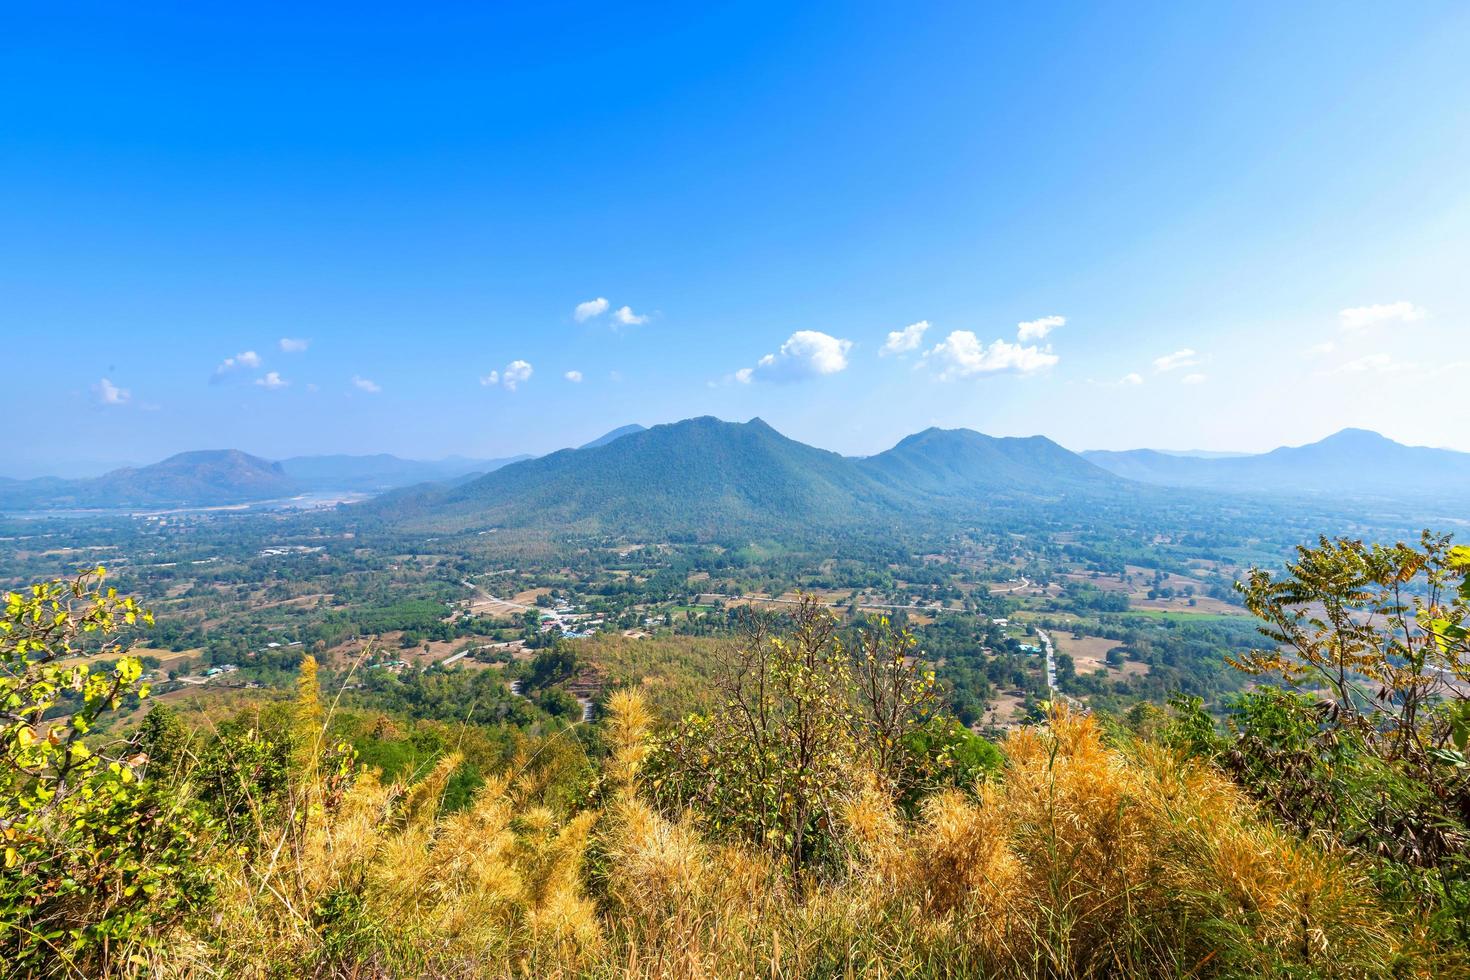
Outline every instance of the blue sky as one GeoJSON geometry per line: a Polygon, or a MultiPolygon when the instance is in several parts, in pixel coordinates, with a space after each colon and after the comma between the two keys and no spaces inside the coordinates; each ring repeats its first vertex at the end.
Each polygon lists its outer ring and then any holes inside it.
{"type": "Polygon", "coordinates": [[[1470,449],[1464,393],[1470,383],[1470,9],[1462,4],[846,5],[820,5],[214,5],[11,5],[0,30],[0,321],[9,356],[0,409],[37,435],[14,440],[0,473],[68,472],[195,448],[232,446],[271,457],[317,452],[501,455],[575,445],[629,420],[649,424],[700,414],[765,419],[795,438],[848,453],[872,453],[927,425],[1049,436],[1072,448],[1264,449],[1362,425],[1408,442],[1470,449]]]}

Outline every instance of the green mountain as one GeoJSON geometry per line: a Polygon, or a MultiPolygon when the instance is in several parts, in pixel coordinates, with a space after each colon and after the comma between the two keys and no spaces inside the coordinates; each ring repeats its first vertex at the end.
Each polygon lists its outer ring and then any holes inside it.
{"type": "Polygon", "coordinates": [[[788,439],[757,418],[741,425],[706,417],[657,426],[587,449],[569,449],[506,467],[458,487],[422,489],[389,494],[364,506],[369,512],[435,526],[487,525],[517,527],[667,530],[705,535],[736,528],[767,528],[797,524],[813,527],[833,527],[878,514],[898,501],[842,456],[788,439]]]}
{"type": "Polygon", "coordinates": [[[118,469],[96,478],[75,480],[47,478],[0,483],[0,506],[12,509],[39,508],[103,508],[137,506],[215,506],[292,496],[303,489],[276,463],[235,450],[206,450],[181,453],[145,467],[118,469]]]}
{"type": "Polygon", "coordinates": [[[362,506],[360,513],[419,527],[452,528],[488,526],[689,534],[710,537],[734,530],[778,533],[846,527],[977,509],[999,498],[1037,500],[1084,492],[1115,492],[1126,484],[1046,439],[994,439],[974,432],[933,430],[910,437],[882,455],[854,460],[786,438],[760,419],[738,424],[704,417],[633,432],[591,448],[567,450],[507,467],[459,486],[399,491],[362,506]]]}
{"type": "Polygon", "coordinates": [[[995,438],[970,430],[946,430],[931,428],[902,440],[891,449],[856,463],[876,481],[908,495],[975,501],[998,496],[1054,498],[1072,493],[1116,490],[1124,486],[1121,480],[1045,437],[995,438]]]}
{"type": "Polygon", "coordinates": [[[1241,492],[1354,495],[1463,497],[1470,494],[1470,454],[1439,449],[1403,445],[1372,431],[1348,428],[1309,445],[1279,448],[1263,454],[1214,458],[1180,457],[1148,450],[1114,452],[1092,451],[1081,454],[1088,460],[1121,477],[1159,485],[1241,492]]]}

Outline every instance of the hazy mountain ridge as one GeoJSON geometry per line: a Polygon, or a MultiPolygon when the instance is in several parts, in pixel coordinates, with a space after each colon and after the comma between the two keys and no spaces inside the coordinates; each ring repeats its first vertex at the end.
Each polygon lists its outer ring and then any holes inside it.
{"type": "Polygon", "coordinates": [[[476,459],[454,456],[432,461],[407,459],[388,454],[357,455],[332,454],[294,457],[280,461],[286,473],[306,490],[340,490],[375,492],[422,483],[452,480],[475,474],[487,473],[509,464],[533,458],[527,454],[491,459],[476,459]]]}
{"type": "Polygon", "coordinates": [[[289,496],[302,491],[280,464],[238,450],[198,450],[180,453],[148,466],[123,468],[95,478],[71,480],[47,477],[0,484],[0,504],[11,507],[59,508],[99,508],[125,506],[223,505],[289,496]]]}
{"type": "Polygon", "coordinates": [[[45,477],[23,480],[0,478],[0,507],[23,509],[106,508],[136,506],[217,506],[291,497],[313,491],[347,491],[373,493],[414,484],[455,480],[487,472],[531,456],[481,460],[453,456],[439,461],[409,460],[387,454],[299,456],[275,462],[237,450],[204,450],[180,453],[148,466],[121,468],[94,478],[71,479],[45,477]]]}
{"type": "Polygon", "coordinates": [[[1402,496],[1470,494],[1470,453],[1404,445],[1369,430],[1347,428],[1306,446],[1281,447],[1263,454],[1209,458],[1177,456],[1147,449],[1124,451],[1084,451],[1080,456],[1120,477],[1163,486],[1259,493],[1374,494],[1402,496]]]}
{"type": "Polygon", "coordinates": [[[614,429],[597,438],[578,447],[582,449],[590,449],[600,447],[625,436],[647,431],[647,427],[637,423],[631,423],[614,429]]]}

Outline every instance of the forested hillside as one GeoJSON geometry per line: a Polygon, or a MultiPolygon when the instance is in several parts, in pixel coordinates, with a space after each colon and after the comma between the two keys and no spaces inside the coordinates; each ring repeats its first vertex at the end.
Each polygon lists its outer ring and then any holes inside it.
{"type": "Polygon", "coordinates": [[[623,434],[614,440],[513,465],[459,487],[392,494],[363,508],[367,514],[426,527],[506,526],[695,535],[704,539],[739,531],[799,534],[821,529],[861,529],[919,515],[941,515],[958,507],[964,514],[1005,502],[1043,503],[1063,498],[1118,497],[1127,484],[1045,438],[996,439],[972,432],[930,430],[906,439],[884,454],[853,460],[788,439],[759,419],[742,424],[701,417],[623,434]]]}
{"type": "Polygon", "coordinates": [[[1058,498],[1072,494],[1120,492],[1127,484],[1043,436],[1024,438],[996,438],[968,430],[942,430],[932,428],[903,439],[891,449],[860,461],[860,466],[876,480],[904,494],[980,501],[994,497],[1058,498]]]}
{"type": "Polygon", "coordinates": [[[365,509],[411,523],[438,526],[469,525],[526,527],[657,529],[706,535],[735,528],[823,527],[854,526],[902,506],[901,496],[875,484],[844,457],[787,439],[759,419],[742,424],[701,417],[637,432],[589,449],[569,450],[510,466],[458,488],[388,496],[365,509]]]}

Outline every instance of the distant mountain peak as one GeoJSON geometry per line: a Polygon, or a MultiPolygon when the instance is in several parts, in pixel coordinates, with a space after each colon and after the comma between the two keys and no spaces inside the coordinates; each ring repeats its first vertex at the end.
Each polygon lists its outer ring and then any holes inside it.
{"type": "Polygon", "coordinates": [[[1391,444],[1400,445],[1393,440],[1375,431],[1356,427],[1346,427],[1318,441],[1316,445],[1331,444],[1391,444]]]}
{"type": "Polygon", "coordinates": [[[279,464],[235,449],[183,451],[151,465],[118,469],[92,479],[74,480],[41,480],[9,487],[7,506],[87,507],[213,505],[287,497],[300,492],[300,487],[279,464]]]}
{"type": "Polygon", "coordinates": [[[192,450],[176,453],[153,465],[160,466],[181,464],[192,465],[228,462],[233,463],[266,466],[275,465],[270,461],[237,449],[208,449],[206,450],[192,450]]]}
{"type": "Polygon", "coordinates": [[[956,441],[968,438],[990,438],[973,430],[961,428],[953,429],[948,429],[932,426],[902,438],[894,448],[937,441],[956,441]]]}
{"type": "Polygon", "coordinates": [[[584,449],[598,448],[623,437],[647,431],[645,426],[635,423],[631,423],[614,429],[597,438],[577,448],[584,449]]]}
{"type": "Polygon", "coordinates": [[[1349,427],[1305,445],[1279,447],[1264,454],[1207,457],[1169,456],[1147,450],[1084,453],[1085,457],[1119,476],[1155,484],[1254,493],[1392,497],[1470,495],[1470,454],[1406,445],[1368,429],[1349,427]]]}

